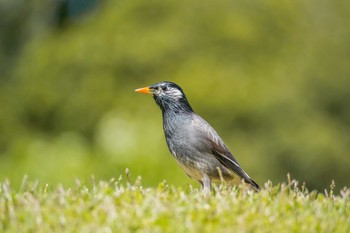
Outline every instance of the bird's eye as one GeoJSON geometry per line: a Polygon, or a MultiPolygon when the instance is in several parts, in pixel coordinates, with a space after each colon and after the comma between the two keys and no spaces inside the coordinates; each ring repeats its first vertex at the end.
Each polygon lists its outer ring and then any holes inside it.
{"type": "Polygon", "coordinates": [[[161,87],[163,91],[166,91],[167,89],[167,87],[165,86],[163,86],[161,87]]]}

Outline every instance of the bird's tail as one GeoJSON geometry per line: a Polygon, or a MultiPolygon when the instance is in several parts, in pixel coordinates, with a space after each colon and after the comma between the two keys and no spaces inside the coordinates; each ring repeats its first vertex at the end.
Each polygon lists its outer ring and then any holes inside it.
{"type": "Polygon", "coordinates": [[[253,180],[250,178],[248,179],[250,180],[246,180],[245,178],[245,182],[249,184],[256,192],[259,192],[261,189],[257,183],[253,180]]]}

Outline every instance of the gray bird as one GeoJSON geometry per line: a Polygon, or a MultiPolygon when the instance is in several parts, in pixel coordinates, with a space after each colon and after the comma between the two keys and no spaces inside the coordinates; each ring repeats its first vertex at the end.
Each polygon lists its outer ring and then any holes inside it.
{"type": "Polygon", "coordinates": [[[250,187],[257,191],[260,189],[258,184],[250,178],[246,172],[242,168],[214,129],[201,117],[194,112],[187,99],[181,87],[174,83],[167,81],[163,81],[150,86],[137,89],[134,91],[142,93],[152,94],[155,101],[161,109],[163,118],[163,127],[167,144],[170,151],[178,163],[189,177],[197,181],[201,184],[203,192],[210,192],[211,186],[211,182],[217,183],[224,179],[228,184],[237,185],[243,180],[250,185],[250,187]]]}

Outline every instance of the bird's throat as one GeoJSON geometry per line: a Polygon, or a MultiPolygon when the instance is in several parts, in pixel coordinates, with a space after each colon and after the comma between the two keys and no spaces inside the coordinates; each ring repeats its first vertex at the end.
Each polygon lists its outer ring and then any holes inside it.
{"type": "Polygon", "coordinates": [[[192,113],[193,111],[192,107],[191,107],[186,98],[181,98],[176,100],[165,98],[154,97],[155,101],[162,111],[163,115],[166,114],[181,114],[192,113]]]}

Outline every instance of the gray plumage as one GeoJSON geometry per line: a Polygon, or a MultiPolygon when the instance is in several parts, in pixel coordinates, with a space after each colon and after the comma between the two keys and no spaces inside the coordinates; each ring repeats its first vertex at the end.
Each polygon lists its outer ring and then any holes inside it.
{"type": "Polygon", "coordinates": [[[222,178],[230,184],[239,184],[242,179],[252,187],[256,192],[260,189],[257,183],[252,180],[244,171],[240,166],[237,161],[214,129],[202,118],[194,112],[187,99],[182,89],[175,83],[164,81],[145,88],[137,89],[136,91],[152,94],[156,102],[162,111],[163,119],[163,127],[167,144],[170,151],[187,175],[193,179],[198,181],[202,186],[203,191],[206,192],[210,190],[211,182],[220,182],[222,178]]]}

